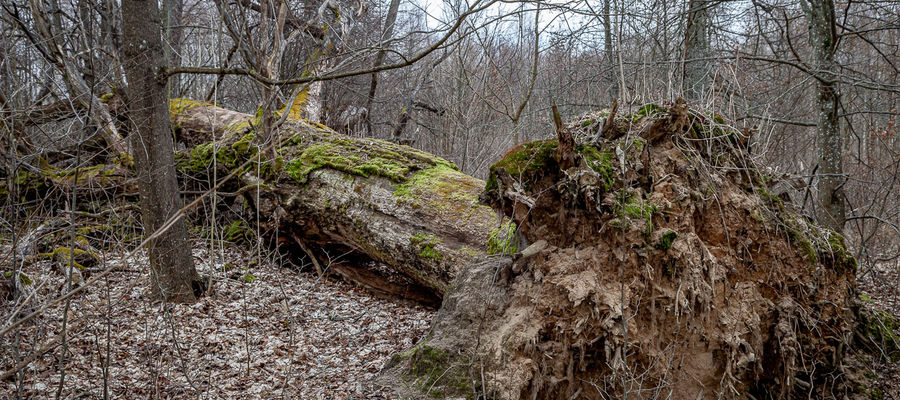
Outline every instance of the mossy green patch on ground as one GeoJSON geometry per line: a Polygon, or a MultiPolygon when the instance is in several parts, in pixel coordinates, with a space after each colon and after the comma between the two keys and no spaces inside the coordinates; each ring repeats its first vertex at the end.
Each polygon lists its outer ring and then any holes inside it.
{"type": "Polygon", "coordinates": [[[409,365],[407,371],[407,377],[411,379],[417,388],[428,396],[435,398],[444,398],[450,396],[469,395],[473,393],[472,383],[466,366],[454,363],[449,353],[441,349],[422,343],[411,350],[398,356],[400,359],[409,359],[409,365]]]}
{"type": "Polygon", "coordinates": [[[245,239],[249,237],[252,232],[248,226],[242,221],[238,220],[232,222],[226,226],[223,232],[223,236],[226,241],[236,242],[245,239]]]}
{"type": "MultiPolygon", "coordinates": [[[[52,184],[49,181],[44,175],[25,170],[17,170],[13,179],[13,187],[15,188],[15,192],[22,198],[19,199],[23,202],[27,199],[41,197],[49,190],[52,184]]],[[[9,188],[7,188],[8,193],[9,188]]]]}
{"type": "Polygon", "coordinates": [[[874,354],[886,359],[885,361],[892,362],[900,361],[900,320],[881,310],[871,310],[864,308],[859,311],[859,324],[857,328],[860,336],[873,351],[874,354]]]}
{"type": "MultiPolygon", "coordinates": [[[[32,281],[30,277],[27,275],[23,273],[19,273],[18,276],[19,281],[20,281],[23,285],[28,286],[32,285],[32,281]]],[[[11,278],[15,275],[15,271],[5,271],[3,274],[3,278],[9,279],[11,278]]]]}
{"type": "Polygon", "coordinates": [[[107,233],[112,232],[113,228],[108,225],[87,225],[89,226],[84,226],[76,230],[76,235],[86,236],[99,234],[103,234],[107,233]]]}
{"type": "Polygon", "coordinates": [[[435,246],[443,241],[433,235],[426,234],[421,231],[410,237],[410,243],[419,247],[420,251],[419,256],[423,258],[431,259],[437,261],[441,260],[443,256],[435,246]]]}
{"type": "Polygon", "coordinates": [[[113,177],[121,177],[123,173],[122,170],[111,164],[101,164],[97,165],[63,170],[46,171],[45,175],[57,184],[71,185],[75,184],[76,179],[80,182],[91,182],[102,185],[108,184],[112,182],[113,177]]]}
{"type": "Polygon", "coordinates": [[[495,255],[500,254],[507,255],[511,255],[517,252],[518,243],[516,235],[517,225],[511,221],[507,221],[498,228],[492,230],[489,235],[486,245],[487,251],[489,255],[495,255]]]}
{"type": "Polygon", "coordinates": [[[775,207],[779,209],[783,207],[783,201],[776,195],[763,186],[757,188],[757,193],[770,205],[775,207]]]}

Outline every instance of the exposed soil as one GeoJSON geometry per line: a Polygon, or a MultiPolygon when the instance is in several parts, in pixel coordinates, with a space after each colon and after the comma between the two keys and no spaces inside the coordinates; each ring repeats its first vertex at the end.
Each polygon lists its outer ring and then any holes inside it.
{"type": "Polygon", "coordinates": [[[626,392],[633,398],[697,399],[702,398],[839,398],[865,395],[855,361],[846,357],[855,340],[857,304],[856,265],[839,234],[819,228],[794,212],[767,189],[768,180],[744,158],[744,136],[715,115],[696,111],[679,102],[671,107],[647,106],[634,115],[616,117],[612,129],[599,130],[602,123],[589,116],[568,126],[576,139],[574,167],[561,171],[558,162],[566,149],[551,140],[529,143],[509,151],[491,170],[486,200],[518,224],[523,252],[515,256],[484,261],[463,273],[453,284],[425,342],[395,358],[383,379],[400,393],[424,392],[443,396],[477,393],[493,399],[621,398],[626,392]]]}

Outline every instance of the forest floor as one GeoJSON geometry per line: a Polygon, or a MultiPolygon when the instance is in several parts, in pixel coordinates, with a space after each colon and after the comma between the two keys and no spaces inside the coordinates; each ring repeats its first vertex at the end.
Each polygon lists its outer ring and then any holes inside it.
{"type": "MultiPolygon", "coordinates": [[[[889,314],[900,322],[900,262],[879,264],[869,269],[863,269],[856,275],[863,306],[872,310],[880,310],[889,314]]],[[[888,364],[869,360],[868,365],[871,369],[873,378],[884,390],[884,399],[900,400],[900,363],[888,364]]]]}
{"type": "MultiPolygon", "coordinates": [[[[0,372],[10,371],[17,361],[52,342],[49,350],[25,367],[19,376],[0,382],[0,398],[53,398],[61,385],[60,362],[64,373],[61,398],[105,398],[105,390],[109,398],[232,398],[377,399],[390,397],[372,382],[392,354],[410,348],[427,332],[434,311],[410,303],[375,298],[361,289],[334,279],[318,279],[317,274],[267,263],[247,267],[254,256],[233,247],[218,251],[198,250],[194,252],[199,273],[216,277],[213,294],[201,298],[196,304],[163,306],[150,300],[148,286],[149,277],[146,257],[106,260],[106,265],[119,265],[107,280],[74,297],[68,307],[65,346],[59,338],[66,304],[49,309],[17,335],[10,334],[1,339],[0,372]]],[[[45,261],[25,267],[34,289],[24,314],[63,293],[64,276],[45,261]]],[[[0,306],[5,327],[10,321],[10,304],[3,301],[0,306]]]]}
{"type": "MultiPolygon", "coordinates": [[[[199,248],[209,243],[195,243],[195,257],[200,273],[215,277],[214,292],[194,304],[164,306],[149,299],[147,262],[144,255],[127,260],[109,256],[105,265],[118,265],[108,279],[73,298],[68,306],[67,331],[64,347],[59,336],[66,304],[51,308],[17,334],[2,338],[3,355],[0,359],[0,373],[10,371],[15,363],[44,346],[44,354],[28,364],[19,375],[0,382],[0,398],[54,398],[63,378],[61,398],[104,398],[104,389],[110,398],[230,398],[385,399],[391,397],[373,382],[392,354],[410,348],[423,337],[429,327],[434,311],[407,302],[374,298],[368,292],[334,279],[318,279],[316,274],[265,262],[258,264],[249,261],[256,257],[234,246],[215,251],[199,248]]],[[[900,316],[900,267],[884,266],[859,277],[865,305],[900,316]]],[[[63,275],[46,261],[29,265],[25,271],[33,282],[31,297],[21,315],[63,293],[63,275]]],[[[897,366],[876,363],[869,365],[888,399],[900,399],[900,373],[897,366]]],[[[13,311],[7,302],[0,303],[4,326],[8,324],[13,311]]]]}

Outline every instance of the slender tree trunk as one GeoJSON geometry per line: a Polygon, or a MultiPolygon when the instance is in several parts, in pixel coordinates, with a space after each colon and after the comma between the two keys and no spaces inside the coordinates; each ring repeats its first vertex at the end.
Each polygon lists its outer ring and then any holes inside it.
{"type": "MultiPolygon", "coordinates": [[[[166,43],[164,47],[166,54],[167,65],[175,67],[182,65],[182,51],[183,29],[181,26],[183,17],[183,0],[164,0],[165,32],[166,43]]],[[[176,75],[169,78],[168,85],[169,97],[181,97],[180,77],[176,75]]]]}
{"type": "Polygon", "coordinates": [[[161,39],[160,14],[156,0],[123,0],[122,4],[125,63],[130,128],[133,152],[140,189],[142,213],[145,232],[148,236],[162,230],[162,234],[150,242],[149,250],[152,291],[168,302],[190,302],[196,299],[192,286],[198,275],[194,267],[191,251],[186,239],[186,227],[182,218],[169,225],[165,223],[182,207],[174,162],[174,147],[166,95],[166,80],[156,74],[165,67],[164,49],[161,39]]]}
{"type": "Polygon", "coordinates": [[[610,4],[613,0],[603,0],[602,19],[604,34],[604,58],[606,61],[608,72],[608,92],[611,100],[618,97],[619,93],[619,86],[616,77],[615,51],[613,47],[612,40],[613,35],[611,19],[611,8],[610,4]]]}
{"type": "MultiPolygon", "coordinates": [[[[393,35],[393,31],[399,7],[399,0],[391,0],[382,33],[381,38],[381,47],[376,55],[374,63],[375,68],[379,67],[383,62],[387,51],[387,45],[386,41],[390,39],[393,35]]],[[[366,110],[365,119],[366,131],[368,136],[372,135],[371,115],[372,107],[377,90],[378,80],[378,73],[371,73],[371,79],[370,86],[365,108],[366,110]]]]}
{"type": "Polygon", "coordinates": [[[416,86],[410,94],[406,98],[397,122],[391,136],[392,140],[406,144],[410,144],[416,140],[416,137],[408,138],[403,137],[403,133],[411,117],[412,108],[422,87],[429,78],[436,67],[449,57],[450,53],[446,52],[436,60],[427,66],[425,70],[419,78],[416,86]]]}
{"type": "Polygon", "coordinates": [[[838,232],[842,231],[845,219],[844,196],[842,188],[844,179],[842,165],[842,140],[838,118],[838,106],[840,99],[836,78],[837,70],[834,60],[834,54],[837,41],[836,24],[833,0],[801,0],[801,5],[808,22],[810,43],[813,50],[817,84],[817,127],[819,176],[818,183],[818,219],[820,224],[838,232]]]}
{"type": "Polygon", "coordinates": [[[711,55],[709,34],[711,19],[711,13],[712,1],[706,0],[690,0],[688,8],[684,45],[683,88],[684,96],[693,102],[702,98],[708,88],[710,66],[713,62],[707,58],[711,55]]]}

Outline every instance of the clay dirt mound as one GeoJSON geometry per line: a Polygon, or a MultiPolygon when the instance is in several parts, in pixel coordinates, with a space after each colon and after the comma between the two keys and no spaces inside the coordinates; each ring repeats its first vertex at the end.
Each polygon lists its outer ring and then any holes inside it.
{"type": "Polygon", "coordinates": [[[818,227],[789,208],[767,188],[770,181],[749,163],[744,146],[747,137],[714,114],[696,111],[679,102],[670,106],[647,105],[632,115],[616,116],[607,124],[605,113],[590,114],[569,125],[559,135],[574,135],[574,167],[560,171],[558,139],[527,143],[510,150],[491,170],[484,199],[519,225],[519,253],[484,260],[464,270],[451,285],[426,341],[394,358],[383,374],[385,382],[407,397],[482,397],[494,399],[617,398],[700,398],[841,398],[855,389],[846,379],[844,357],[856,326],[854,306],[856,261],[846,253],[841,235],[818,227]]]}

